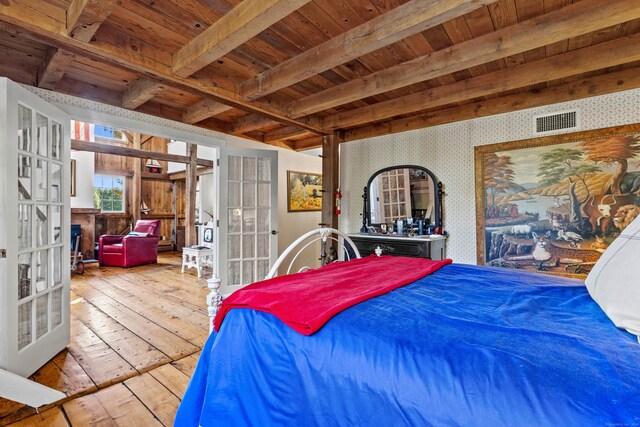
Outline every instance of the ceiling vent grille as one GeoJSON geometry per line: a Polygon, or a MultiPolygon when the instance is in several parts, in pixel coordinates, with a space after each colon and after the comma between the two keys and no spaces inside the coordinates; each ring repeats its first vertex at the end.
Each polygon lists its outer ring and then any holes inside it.
{"type": "Polygon", "coordinates": [[[539,116],[535,117],[535,131],[537,134],[546,133],[550,133],[560,131],[567,129],[574,129],[579,126],[578,119],[579,121],[578,111],[570,111],[566,112],[556,113],[549,115],[539,116]]]}

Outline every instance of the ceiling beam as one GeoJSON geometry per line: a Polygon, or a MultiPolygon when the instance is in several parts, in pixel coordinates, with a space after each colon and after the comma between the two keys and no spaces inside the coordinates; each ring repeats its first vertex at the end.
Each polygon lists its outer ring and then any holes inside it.
{"type": "Polygon", "coordinates": [[[640,60],[640,33],[632,35],[528,63],[449,84],[340,113],[324,118],[325,129],[343,129],[406,114],[410,114],[437,107],[495,94],[557,79],[564,78],[609,67],[640,60]]]}
{"type": "Polygon", "coordinates": [[[131,82],[122,97],[122,108],[135,109],[148,101],[165,90],[168,87],[161,82],[143,77],[131,82]]]}
{"type": "MultiPolygon", "coordinates": [[[[137,149],[119,145],[114,145],[77,140],[71,139],[71,150],[83,151],[122,156],[127,157],[159,160],[171,162],[187,164],[191,162],[191,158],[187,156],[137,149]]],[[[215,165],[213,161],[204,159],[197,159],[197,165],[211,168],[215,165]]]]}
{"type": "Polygon", "coordinates": [[[344,141],[353,141],[450,123],[532,108],[628,90],[640,88],[640,68],[633,68],[547,88],[515,94],[464,105],[443,109],[412,117],[399,119],[383,123],[369,125],[345,131],[344,136],[344,141]]]}
{"type": "MultiPolygon", "coordinates": [[[[100,26],[107,18],[110,14],[117,0],[73,0],[67,11],[66,33],[75,39],[85,42],[90,42],[100,26]]],[[[37,86],[48,89],[54,89],[57,84],[62,78],[66,70],[72,63],[75,55],[58,48],[50,47],[47,52],[43,61],[39,68],[38,75],[37,86]]]]}
{"type": "Polygon", "coordinates": [[[307,129],[303,129],[296,126],[290,126],[286,127],[267,132],[263,136],[263,143],[270,143],[276,141],[281,140],[308,133],[307,129]]]}
{"type": "Polygon", "coordinates": [[[182,77],[187,77],[235,49],[307,3],[311,0],[243,0],[242,2],[174,54],[172,58],[172,69],[175,74],[182,77]]]}
{"type": "Polygon", "coordinates": [[[413,0],[321,44],[246,81],[240,87],[240,92],[245,100],[254,100],[301,81],[332,68],[418,33],[470,12],[498,0],[413,0]]]}
{"type": "Polygon", "coordinates": [[[203,100],[191,105],[184,110],[183,117],[183,123],[193,124],[227,111],[234,108],[207,98],[203,100]]]}
{"type": "Polygon", "coordinates": [[[273,141],[267,144],[269,145],[291,150],[295,150],[295,143],[291,141],[280,140],[274,141],[273,141]]]}
{"type": "Polygon", "coordinates": [[[316,136],[309,138],[295,141],[294,149],[297,151],[305,150],[322,147],[323,137],[321,136],[316,136]]]}
{"type": "Polygon", "coordinates": [[[614,0],[604,3],[600,0],[584,0],[558,10],[426,55],[322,91],[293,102],[287,106],[287,112],[292,117],[300,117],[348,103],[474,67],[513,55],[575,37],[635,19],[640,18],[640,7],[637,7],[637,0],[614,0]]]}
{"type": "Polygon", "coordinates": [[[121,46],[117,47],[106,43],[85,43],[70,37],[60,27],[55,20],[45,17],[37,23],[31,18],[11,7],[0,8],[0,29],[52,46],[58,46],[74,54],[81,55],[87,58],[125,69],[160,81],[172,87],[185,90],[200,96],[214,99],[233,107],[268,117],[278,122],[303,127],[315,132],[322,132],[320,119],[311,117],[300,119],[290,119],[284,112],[284,107],[272,102],[247,102],[241,99],[238,92],[213,85],[207,79],[189,78],[183,78],[172,74],[170,65],[159,62],[158,58],[146,56],[135,46],[121,46]]]}
{"type": "Polygon", "coordinates": [[[267,126],[272,125],[280,123],[269,118],[257,115],[248,115],[235,120],[232,124],[231,129],[232,127],[231,133],[235,135],[241,134],[267,126]]]}

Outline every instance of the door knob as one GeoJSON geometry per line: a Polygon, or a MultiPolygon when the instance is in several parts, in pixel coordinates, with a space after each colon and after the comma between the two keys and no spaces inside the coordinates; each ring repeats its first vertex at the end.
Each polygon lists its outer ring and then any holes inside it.
{"type": "Polygon", "coordinates": [[[272,235],[276,235],[280,233],[276,230],[272,230],[271,233],[272,235]]]}

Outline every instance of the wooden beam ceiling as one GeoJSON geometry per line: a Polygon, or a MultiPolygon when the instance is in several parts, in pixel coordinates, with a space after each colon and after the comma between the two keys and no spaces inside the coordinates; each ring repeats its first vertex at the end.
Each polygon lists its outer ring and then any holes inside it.
{"type": "Polygon", "coordinates": [[[311,0],[244,0],[219,20],[173,55],[172,62],[172,69],[175,74],[182,77],[187,77],[235,49],[283,18],[309,2],[311,0]]]}
{"type": "Polygon", "coordinates": [[[231,133],[235,135],[239,135],[257,129],[271,125],[277,124],[278,122],[268,118],[256,115],[248,115],[233,122],[232,126],[231,133]]]}
{"type": "MultiPolygon", "coordinates": [[[[364,126],[345,131],[344,136],[344,141],[353,141],[450,123],[494,115],[510,111],[515,111],[601,95],[627,90],[640,88],[640,68],[633,68],[612,73],[541,89],[514,94],[435,111],[420,115],[391,121],[364,126]]],[[[302,149],[297,145],[295,149],[302,149]]]]}
{"type": "Polygon", "coordinates": [[[308,131],[304,129],[294,126],[290,126],[278,129],[265,133],[263,137],[263,143],[270,143],[276,141],[282,140],[296,136],[308,133],[308,131]]]}
{"type": "Polygon", "coordinates": [[[636,0],[613,0],[603,4],[601,0],[584,0],[558,10],[450,47],[348,82],[303,98],[292,103],[286,108],[290,117],[300,117],[348,103],[470,68],[537,48],[635,19],[640,17],[640,8],[636,0]]]}
{"type": "Polygon", "coordinates": [[[228,89],[214,86],[208,81],[195,78],[183,78],[172,73],[170,65],[146,56],[135,46],[121,46],[117,48],[111,45],[103,44],[91,44],[74,39],[68,36],[65,31],[60,29],[59,23],[50,17],[44,17],[36,22],[25,14],[24,10],[11,7],[0,8],[0,21],[5,22],[29,33],[33,40],[53,46],[57,46],[74,54],[82,55],[88,58],[126,69],[160,81],[170,86],[190,91],[204,97],[211,97],[230,106],[259,114],[279,122],[299,126],[322,134],[321,121],[314,118],[294,119],[288,118],[284,112],[284,108],[276,103],[249,102],[243,101],[238,93],[228,89]]]}
{"type": "Polygon", "coordinates": [[[640,60],[640,33],[630,36],[561,54],[511,68],[505,69],[423,91],[330,116],[324,119],[324,127],[328,129],[344,129],[380,120],[481,97],[500,93],[552,80],[559,79],[604,68],[640,60]]]}
{"type": "MultiPolygon", "coordinates": [[[[134,158],[151,159],[159,160],[178,163],[188,164],[192,161],[191,157],[167,153],[136,149],[122,146],[76,140],[71,139],[71,150],[108,154],[134,158]]],[[[197,165],[211,168],[215,165],[213,161],[204,159],[196,159],[197,165]]]]}
{"type": "Polygon", "coordinates": [[[130,83],[122,98],[122,108],[135,109],[168,88],[162,83],[152,79],[145,78],[141,78],[130,83]]]}
{"type": "MultiPolygon", "coordinates": [[[[78,41],[89,42],[102,24],[110,14],[117,0],[73,0],[67,11],[66,18],[66,33],[78,41]]],[[[62,78],[66,70],[73,61],[75,55],[64,50],[51,46],[44,60],[39,68],[37,86],[48,89],[54,89],[57,84],[62,78]]]]}
{"type": "Polygon", "coordinates": [[[247,100],[254,100],[283,88],[287,87],[334,67],[379,49],[463,15],[498,0],[412,0],[349,31],[272,68],[243,83],[240,88],[241,95],[247,100]]]}
{"type": "Polygon", "coordinates": [[[232,109],[232,107],[226,105],[210,99],[205,99],[203,100],[191,105],[183,111],[183,123],[193,124],[222,113],[232,109]]]}

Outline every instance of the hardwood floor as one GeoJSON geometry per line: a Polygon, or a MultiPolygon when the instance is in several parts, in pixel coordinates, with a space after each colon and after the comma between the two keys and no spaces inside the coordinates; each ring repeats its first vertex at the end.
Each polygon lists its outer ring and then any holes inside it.
{"type": "Polygon", "coordinates": [[[206,276],[198,279],[194,268],[180,274],[180,253],[159,253],[159,264],[125,269],[112,267],[98,268],[98,264],[88,264],[84,275],[72,275],[71,290],[71,341],[68,347],[30,377],[35,381],[64,392],[68,396],[65,400],[36,411],[32,408],[0,398],[0,425],[25,426],[171,426],[178,406],[194,369],[201,349],[208,335],[208,318],[205,303],[207,293],[206,276]]]}

